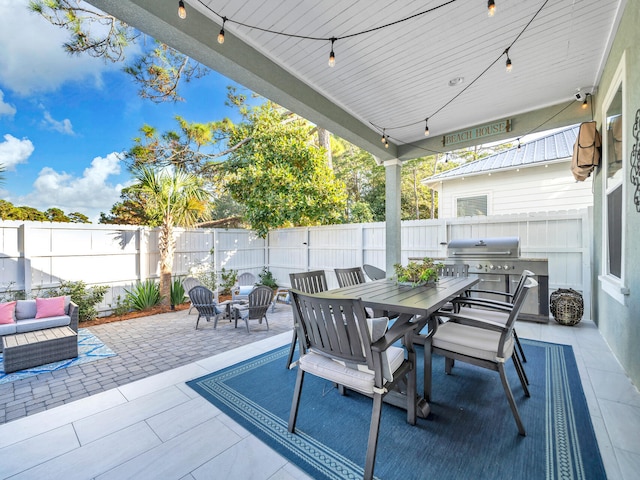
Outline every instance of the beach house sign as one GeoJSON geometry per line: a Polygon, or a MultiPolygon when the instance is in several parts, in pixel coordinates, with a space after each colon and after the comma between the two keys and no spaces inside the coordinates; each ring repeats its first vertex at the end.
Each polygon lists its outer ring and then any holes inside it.
{"type": "Polygon", "coordinates": [[[445,135],[442,138],[442,143],[443,147],[464,143],[504,133],[510,132],[512,128],[512,120],[509,119],[484,125],[445,135]]]}

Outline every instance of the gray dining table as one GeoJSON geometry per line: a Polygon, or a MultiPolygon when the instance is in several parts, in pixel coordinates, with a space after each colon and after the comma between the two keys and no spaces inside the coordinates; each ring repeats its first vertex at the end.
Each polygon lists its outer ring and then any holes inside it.
{"type": "MultiPolygon", "coordinates": [[[[365,306],[371,308],[376,316],[384,316],[388,311],[398,315],[396,322],[415,322],[429,327],[424,335],[431,335],[437,329],[437,321],[430,316],[453,298],[459,295],[479,282],[479,278],[467,277],[441,277],[434,285],[414,286],[401,284],[391,279],[384,279],[331,290],[328,293],[350,298],[360,298],[365,306]]],[[[424,396],[417,399],[417,415],[425,419],[431,410],[424,396]]],[[[393,396],[388,396],[388,402],[402,407],[406,401],[393,396]]],[[[424,343],[424,336],[420,335],[414,338],[414,343],[424,343]]],[[[424,356],[431,355],[425,348],[424,356]]]]}

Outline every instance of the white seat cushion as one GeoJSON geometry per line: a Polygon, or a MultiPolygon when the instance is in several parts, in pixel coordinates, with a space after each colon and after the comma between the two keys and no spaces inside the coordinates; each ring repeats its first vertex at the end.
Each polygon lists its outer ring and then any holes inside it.
{"type": "MultiPolygon", "coordinates": [[[[340,362],[332,359],[323,354],[311,351],[301,357],[299,361],[299,367],[304,371],[360,392],[367,394],[373,393],[374,383],[374,372],[370,370],[364,365],[357,365],[355,369],[340,362]]],[[[404,348],[391,346],[386,350],[386,356],[390,373],[395,372],[402,364],[404,360],[404,348]]]]}
{"type": "MultiPolygon", "coordinates": [[[[501,334],[500,332],[493,331],[461,324],[451,322],[447,322],[439,326],[435,334],[432,339],[432,343],[434,347],[446,350],[453,351],[469,356],[496,362],[498,361],[497,354],[497,349],[501,334]]],[[[513,338],[511,336],[505,343],[504,354],[505,359],[510,357],[513,351],[513,338]]]]}
{"type": "Polygon", "coordinates": [[[509,317],[509,313],[492,310],[484,309],[481,307],[476,307],[472,308],[466,307],[462,307],[458,313],[459,315],[470,318],[480,320],[486,320],[500,324],[505,325],[509,317]]]}

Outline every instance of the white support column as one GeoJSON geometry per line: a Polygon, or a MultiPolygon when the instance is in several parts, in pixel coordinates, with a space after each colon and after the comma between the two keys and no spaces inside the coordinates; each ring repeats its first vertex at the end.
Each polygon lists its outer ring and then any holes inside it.
{"type": "Polygon", "coordinates": [[[397,263],[401,263],[401,174],[402,162],[398,159],[384,161],[386,178],[385,199],[386,203],[385,210],[385,215],[386,223],[385,227],[386,247],[386,271],[389,278],[393,273],[393,266],[397,263]]]}

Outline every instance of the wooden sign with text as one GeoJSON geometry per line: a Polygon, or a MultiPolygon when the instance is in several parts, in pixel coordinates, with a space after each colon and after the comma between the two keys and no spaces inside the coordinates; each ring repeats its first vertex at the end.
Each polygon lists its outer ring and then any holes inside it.
{"type": "Polygon", "coordinates": [[[511,131],[512,124],[512,120],[504,120],[502,121],[493,123],[445,135],[442,138],[442,143],[443,147],[463,143],[496,135],[503,133],[507,133],[511,131]]]}

